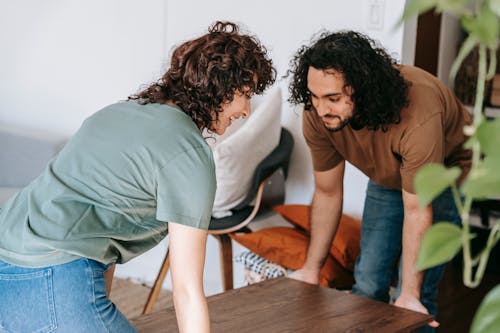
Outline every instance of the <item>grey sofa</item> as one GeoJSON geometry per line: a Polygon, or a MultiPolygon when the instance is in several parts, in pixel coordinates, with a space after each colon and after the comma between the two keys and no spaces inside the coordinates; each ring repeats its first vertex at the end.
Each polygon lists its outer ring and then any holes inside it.
{"type": "Polygon", "coordinates": [[[41,173],[47,164],[67,142],[67,137],[60,135],[43,131],[2,124],[0,124],[0,207],[2,207],[5,201],[29,183],[41,173]]]}

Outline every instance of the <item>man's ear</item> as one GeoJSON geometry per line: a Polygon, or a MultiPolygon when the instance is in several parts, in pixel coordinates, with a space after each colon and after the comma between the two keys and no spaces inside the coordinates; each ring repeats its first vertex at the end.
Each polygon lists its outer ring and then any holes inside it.
{"type": "Polygon", "coordinates": [[[343,89],[345,94],[350,97],[354,93],[354,89],[351,87],[353,86],[345,85],[343,89]]]}
{"type": "Polygon", "coordinates": [[[346,102],[349,105],[353,105],[354,103],[353,99],[352,98],[352,94],[354,93],[354,89],[350,86],[346,85],[343,89],[344,93],[348,98],[346,102]]]}

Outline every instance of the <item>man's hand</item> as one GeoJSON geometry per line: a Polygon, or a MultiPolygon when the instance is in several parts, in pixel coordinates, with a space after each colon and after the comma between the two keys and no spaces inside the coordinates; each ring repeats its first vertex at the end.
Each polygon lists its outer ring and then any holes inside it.
{"type": "MultiPolygon", "coordinates": [[[[405,212],[403,226],[402,272],[401,289],[401,293],[395,303],[395,305],[419,312],[428,314],[428,310],[420,303],[420,292],[422,285],[424,273],[416,270],[416,264],[423,236],[428,228],[432,225],[433,214],[431,204],[423,208],[419,207],[418,199],[416,195],[402,189],[402,194],[405,212]]],[[[438,322],[433,321],[427,325],[433,327],[439,326],[438,322]]]]}
{"type": "MultiPolygon", "coordinates": [[[[429,314],[428,310],[426,309],[418,299],[412,296],[408,295],[401,294],[396,300],[394,304],[395,305],[399,307],[404,308],[418,312],[426,314],[429,314]]],[[[434,320],[428,324],[430,326],[434,328],[438,327],[440,324],[436,321],[434,320]]]]}
{"type": "Polygon", "coordinates": [[[295,271],[287,277],[289,277],[293,279],[311,284],[319,284],[319,271],[317,270],[311,270],[303,268],[300,269],[295,271]]]}

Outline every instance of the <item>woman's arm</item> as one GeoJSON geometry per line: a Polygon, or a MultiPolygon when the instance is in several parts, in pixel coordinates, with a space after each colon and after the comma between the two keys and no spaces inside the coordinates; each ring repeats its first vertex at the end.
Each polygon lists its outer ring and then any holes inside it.
{"type": "Polygon", "coordinates": [[[203,273],[205,258],[207,232],[203,230],[175,223],[169,223],[169,246],[171,266],[171,273],[173,289],[173,296],[179,330],[181,333],[192,332],[201,333],[210,332],[210,325],[207,305],[203,287],[203,273]]]}

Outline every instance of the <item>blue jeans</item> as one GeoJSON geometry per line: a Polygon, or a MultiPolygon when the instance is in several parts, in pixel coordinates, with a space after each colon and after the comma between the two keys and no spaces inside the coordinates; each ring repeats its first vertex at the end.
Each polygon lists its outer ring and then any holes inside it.
{"type": "Polygon", "coordinates": [[[125,333],[137,331],[109,299],[106,293],[106,283],[103,275],[109,266],[84,258],[65,264],[41,268],[25,268],[9,264],[0,260],[0,333],[35,332],[39,333],[54,332],[91,333],[110,332],[125,333]]]}
{"type": "MultiPolygon", "coordinates": [[[[399,282],[394,295],[393,300],[397,298],[400,293],[401,283],[399,264],[402,250],[402,234],[404,214],[402,195],[401,190],[388,189],[369,180],[362,220],[361,241],[361,252],[356,262],[354,276],[356,281],[352,293],[385,302],[389,302],[389,291],[392,282],[399,278],[399,282]]],[[[437,288],[445,269],[445,264],[430,269],[425,272],[421,292],[421,301],[431,314],[437,316],[437,288]]],[[[461,220],[449,188],[433,201],[433,222],[451,222],[459,225],[461,220]]],[[[424,327],[421,332],[432,332],[431,327],[424,327]]]]}

